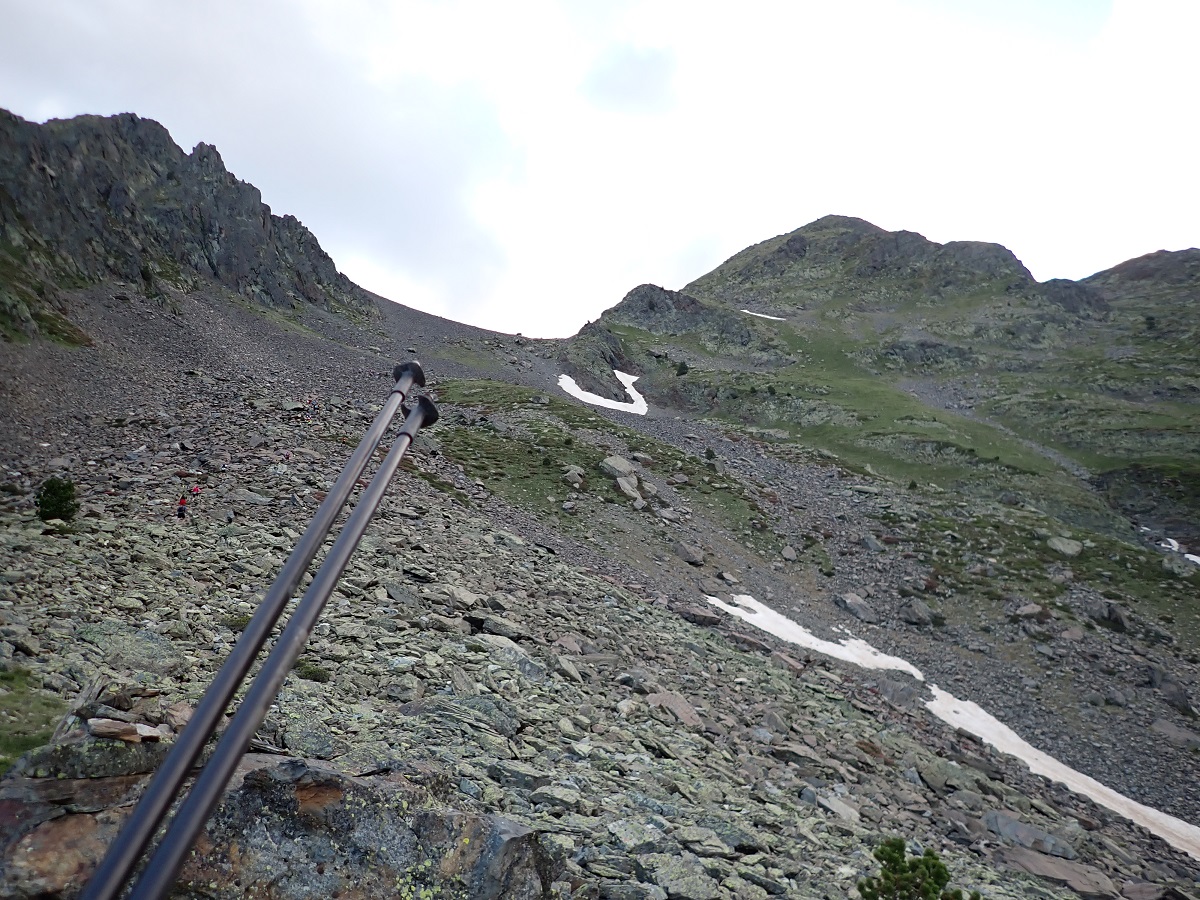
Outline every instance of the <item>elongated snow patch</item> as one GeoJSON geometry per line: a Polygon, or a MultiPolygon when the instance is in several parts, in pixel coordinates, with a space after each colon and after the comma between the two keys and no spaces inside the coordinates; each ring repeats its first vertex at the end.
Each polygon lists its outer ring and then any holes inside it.
{"type": "Polygon", "coordinates": [[[786,321],[785,317],[779,317],[761,313],[754,312],[746,309],[742,309],[741,312],[752,316],[775,321],[786,321]]]}
{"type": "MultiPolygon", "coordinates": [[[[1200,860],[1200,828],[1129,798],[1038,750],[976,704],[960,700],[930,683],[933,698],[924,705],[935,715],[953,727],[970,732],[1002,752],[1010,754],[1025,762],[1033,773],[1058,781],[1074,792],[1087,797],[1152,832],[1173,846],[1200,860]]],[[[860,639],[846,639],[836,643],[820,639],[791,619],[767,607],[749,595],[737,595],[732,606],[714,597],[706,597],[709,603],[785,641],[870,669],[890,669],[906,672],[923,682],[924,675],[907,661],[881,653],[860,639]]]]}
{"type": "Polygon", "coordinates": [[[573,378],[567,375],[559,375],[558,386],[567,393],[588,404],[644,416],[648,411],[648,404],[641,394],[632,385],[640,377],[614,370],[614,375],[623,385],[628,393],[633,399],[628,402],[616,401],[582,390],[573,378]]]}

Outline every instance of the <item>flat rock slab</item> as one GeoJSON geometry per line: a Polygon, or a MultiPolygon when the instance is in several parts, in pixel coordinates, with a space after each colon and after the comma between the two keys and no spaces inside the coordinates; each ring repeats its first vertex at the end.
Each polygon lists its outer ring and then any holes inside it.
{"type": "Polygon", "coordinates": [[[984,823],[989,830],[1006,840],[1019,844],[1023,848],[1034,849],[1053,856],[1068,859],[1075,859],[1077,855],[1073,847],[1055,836],[995,810],[989,810],[984,816],[984,823]]]}
{"type": "Polygon", "coordinates": [[[1151,729],[1164,737],[1171,743],[1189,750],[1200,751],[1200,733],[1178,726],[1165,719],[1157,719],[1151,724],[1151,729]]]}
{"type": "Polygon", "coordinates": [[[618,846],[627,852],[640,854],[660,852],[674,847],[673,841],[668,838],[660,828],[632,819],[623,819],[610,823],[607,827],[608,832],[614,839],[618,846]]]}
{"type": "Polygon", "coordinates": [[[646,697],[646,701],[650,706],[668,709],[683,725],[690,727],[700,727],[701,719],[698,713],[688,700],[676,692],[660,692],[650,694],[646,697]]]}
{"type": "Polygon", "coordinates": [[[1116,897],[1116,886],[1102,871],[1086,864],[1068,861],[1022,848],[1004,849],[997,858],[1013,868],[1065,885],[1084,897],[1107,898],[1116,897]]]}

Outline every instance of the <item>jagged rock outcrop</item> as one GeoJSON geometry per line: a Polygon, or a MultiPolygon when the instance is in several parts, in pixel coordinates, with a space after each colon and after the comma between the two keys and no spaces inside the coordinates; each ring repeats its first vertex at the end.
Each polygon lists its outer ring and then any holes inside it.
{"type": "Polygon", "coordinates": [[[37,125],[0,109],[0,257],[9,281],[23,282],[27,290],[9,288],[1,312],[27,334],[37,329],[29,307],[38,307],[46,285],[117,277],[155,293],[165,283],[183,286],[197,278],[214,280],[253,301],[282,307],[306,302],[326,309],[369,315],[375,309],[369,295],[339,272],[311,232],[292,216],[277,216],[262,202],[259,190],[228,172],[216,148],[200,142],[189,155],[178,147],[162,124],[127,113],[110,117],[84,116],[37,125]]]}
{"type": "Polygon", "coordinates": [[[629,400],[624,388],[613,376],[614,370],[635,374],[641,374],[642,366],[629,357],[621,340],[599,322],[586,324],[573,339],[563,345],[559,357],[559,363],[562,373],[572,377],[581,388],[591,393],[621,401],[629,400]]]}

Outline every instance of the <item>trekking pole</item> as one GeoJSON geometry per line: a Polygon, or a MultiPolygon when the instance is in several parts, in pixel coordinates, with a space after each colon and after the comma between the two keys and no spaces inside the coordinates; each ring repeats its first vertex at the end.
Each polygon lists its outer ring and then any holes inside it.
{"type": "Polygon", "coordinates": [[[155,900],[166,895],[191,848],[268,711],[286,677],[305,646],[322,611],[379,506],[404,453],[421,425],[434,423],[439,415],[433,402],[422,396],[408,415],[383,463],[366,489],[257,676],[253,680],[240,707],[221,738],[214,753],[183,802],[131,895],[129,900],[155,900]]]}
{"type": "MultiPolygon", "coordinates": [[[[80,897],[84,900],[113,900],[127,881],[218,723],[332,527],[385,432],[413,385],[424,386],[426,377],[415,360],[393,369],[394,385],[384,405],[323,502],[200,702],[80,897]]],[[[292,624],[319,582],[325,592],[316,609],[318,615],[360,538],[404,452],[421,424],[431,424],[439,417],[435,405],[424,396],[409,414],[379,472],[366,490],[275,648],[277,652],[287,639],[298,640],[292,624]],[[332,559],[344,557],[334,576],[326,573],[332,559]],[[354,534],[353,543],[346,543],[347,534],[354,534]]],[[[206,800],[203,816],[194,823],[191,835],[180,851],[166,882],[153,893],[140,893],[141,897],[159,897],[169,887],[193,838],[203,824],[291,665],[283,667],[259,717],[234,755],[232,764],[206,800]]],[[[293,663],[311,630],[311,624],[292,652],[293,663]]],[[[181,817],[175,816],[168,837],[175,831],[181,817]]],[[[268,670],[265,665],[253,684],[258,684],[268,670]]],[[[226,747],[231,727],[217,748],[226,747]]],[[[267,665],[279,655],[273,651],[267,665]]]]}

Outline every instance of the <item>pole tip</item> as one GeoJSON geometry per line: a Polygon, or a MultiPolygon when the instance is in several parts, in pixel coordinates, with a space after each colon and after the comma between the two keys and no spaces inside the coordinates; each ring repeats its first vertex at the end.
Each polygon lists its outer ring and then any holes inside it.
{"type": "Polygon", "coordinates": [[[393,371],[393,377],[394,381],[398,381],[406,374],[411,374],[414,383],[423,388],[426,383],[424,372],[419,362],[414,360],[405,363],[396,365],[393,371]]]}

